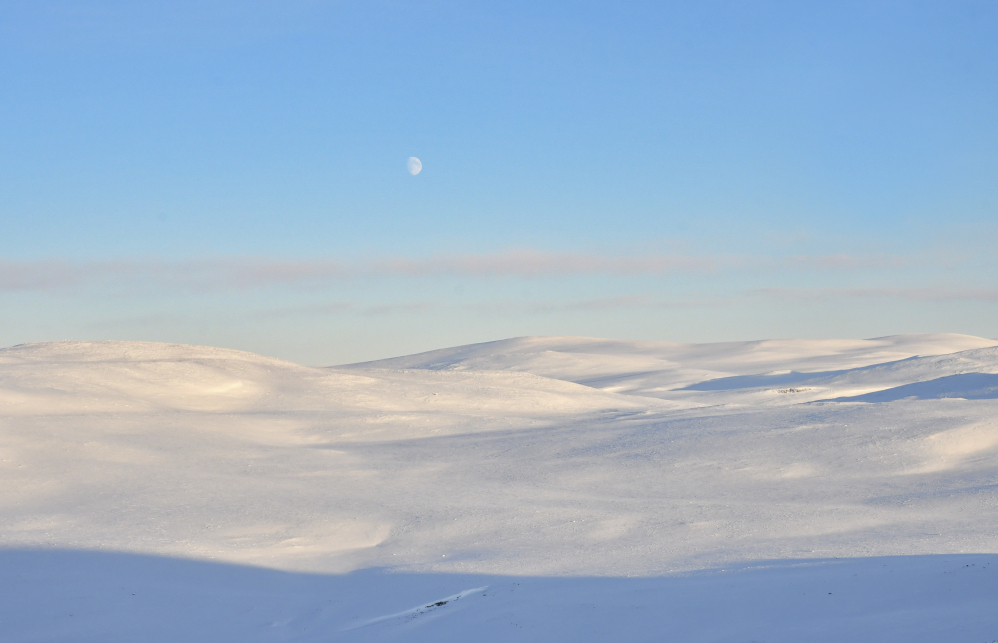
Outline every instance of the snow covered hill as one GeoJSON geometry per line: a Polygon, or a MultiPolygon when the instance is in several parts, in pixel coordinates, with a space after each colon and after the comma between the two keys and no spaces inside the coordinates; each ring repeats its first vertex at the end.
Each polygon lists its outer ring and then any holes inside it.
{"type": "Polygon", "coordinates": [[[773,340],[708,344],[679,344],[666,342],[628,341],[567,337],[526,337],[445,349],[410,356],[351,365],[360,369],[405,369],[475,371],[521,371],[582,384],[603,390],[635,395],[674,398],[676,390],[684,388],[703,391],[786,386],[811,378],[921,356],[945,355],[998,345],[998,341],[957,334],[903,335],[864,340],[773,340]]]}
{"type": "Polygon", "coordinates": [[[0,575],[0,640],[436,640],[462,637],[495,640],[606,640],[616,634],[633,640],[940,640],[940,632],[961,632],[961,641],[998,639],[998,581],[992,578],[998,546],[998,342],[955,334],[854,340],[794,340],[692,345],[571,338],[520,338],[344,367],[314,368],[232,350],[134,342],[53,342],[0,349],[0,575]]]}

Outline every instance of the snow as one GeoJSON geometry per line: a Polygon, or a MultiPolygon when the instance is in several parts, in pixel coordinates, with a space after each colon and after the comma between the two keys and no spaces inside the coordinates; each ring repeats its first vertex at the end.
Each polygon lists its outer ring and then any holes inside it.
{"type": "Polygon", "coordinates": [[[998,374],[971,372],[948,375],[930,380],[911,383],[860,395],[837,398],[837,401],[859,401],[882,402],[894,401],[910,397],[920,399],[958,398],[967,399],[998,399],[998,374]]]}
{"type": "Polygon", "coordinates": [[[518,338],[351,366],[315,368],[227,349],[134,342],[53,342],[0,349],[0,575],[0,639],[53,641],[488,640],[907,641],[998,639],[998,584],[992,575],[998,556],[998,341],[958,335],[912,335],[863,340],[785,340],[697,345],[574,338],[518,338]]]}
{"type": "Polygon", "coordinates": [[[75,551],[0,552],[0,564],[9,581],[0,586],[5,641],[145,641],[151,643],[185,641],[483,641],[744,641],[837,643],[843,641],[994,641],[997,557],[992,555],[919,556],[775,563],[656,577],[539,577],[420,574],[392,575],[370,569],[341,575],[290,573],[271,569],[148,556],[75,551]]]}

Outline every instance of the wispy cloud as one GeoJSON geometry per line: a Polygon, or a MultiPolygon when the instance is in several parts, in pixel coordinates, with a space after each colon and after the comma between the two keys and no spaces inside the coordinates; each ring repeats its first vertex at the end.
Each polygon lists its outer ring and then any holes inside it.
{"type": "Polygon", "coordinates": [[[352,261],[329,259],[286,259],[255,257],[223,257],[183,260],[147,258],[102,261],[92,260],[0,261],[0,291],[39,291],[81,288],[100,285],[121,287],[208,291],[222,289],[248,289],[272,286],[320,287],[333,282],[362,277],[402,278],[431,276],[540,278],[561,276],[610,275],[623,276],[685,274],[715,274],[728,270],[848,270],[903,266],[906,258],[886,256],[825,255],[780,257],[725,255],[652,255],[630,256],[524,250],[510,250],[496,253],[441,255],[422,258],[386,257],[352,261]]]}
{"type": "Polygon", "coordinates": [[[338,301],[300,306],[293,306],[260,310],[247,314],[252,318],[261,320],[308,317],[322,317],[340,314],[349,314],[371,316],[377,316],[390,315],[399,313],[408,314],[427,312],[442,307],[440,303],[427,301],[419,302],[381,303],[342,302],[338,301]]]}
{"type": "Polygon", "coordinates": [[[734,257],[665,255],[628,257],[578,253],[564,253],[523,250],[514,250],[493,254],[440,256],[423,259],[389,259],[371,263],[361,269],[377,274],[423,275],[446,274],[469,276],[507,275],[530,277],[553,275],[592,274],[616,274],[620,275],[659,274],[675,272],[715,272],[726,266],[740,263],[740,259],[734,257]]]}
{"type": "Polygon", "coordinates": [[[789,268],[806,269],[876,269],[904,267],[912,264],[914,260],[910,257],[881,254],[858,255],[840,254],[830,255],[795,255],[782,258],[778,262],[789,268]]]}
{"type": "Polygon", "coordinates": [[[853,297],[901,299],[919,301],[977,301],[998,302],[998,288],[971,288],[955,286],[934,286],[932,287],[888,287],[866,288],[764,288],[753,290],[750,294],[776,299],[793,300],[823,300],[853,297]]]}
{"type": "Polygon", "coordinates": [[[0,261],[0,290],[8,291],[27,290],[43,290],[61,288],[76,285],[82,282],[85,278],[80,269],[86,269],[82,266],[76,266],[78,270],[73,270],[70,263],[62,261],[0,261]]]}
{"type": "Polygon", "coordinates": [[[546,313],[604,311],[635,309],[684,309],[726,306],[732,303],[732,299],[699,299],[665,298],[646,295],[626,295],[624,296],[566,301],[539,302],[535,301],[510,301],[467,305],[469,309],[490,312],[509,310],[523,311],[531,313],[546,313]]]}

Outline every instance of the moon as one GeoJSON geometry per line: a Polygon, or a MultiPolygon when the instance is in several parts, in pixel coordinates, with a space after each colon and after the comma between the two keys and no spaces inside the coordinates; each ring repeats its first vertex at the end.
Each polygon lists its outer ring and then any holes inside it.
{"type": "Polygon", "coordinates": [[[414,176],[420,173],[422,169],[422,164],[420,160],[416,157],[409,157],[407,163],[407,167],[410,174],[414,176]]]}

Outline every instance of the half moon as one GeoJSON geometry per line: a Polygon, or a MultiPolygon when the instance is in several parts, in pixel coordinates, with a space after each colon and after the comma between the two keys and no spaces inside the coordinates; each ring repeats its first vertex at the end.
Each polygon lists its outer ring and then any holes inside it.
{"type": "Polygon", "coordinates": [[[422,164],[420,160],[416,157],[409,157],[407,164],[408,170],[410,174],[414,176],[420,173],[422,168],[422,164]]]}

